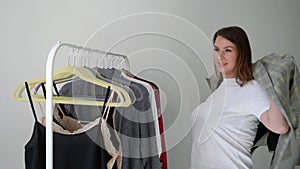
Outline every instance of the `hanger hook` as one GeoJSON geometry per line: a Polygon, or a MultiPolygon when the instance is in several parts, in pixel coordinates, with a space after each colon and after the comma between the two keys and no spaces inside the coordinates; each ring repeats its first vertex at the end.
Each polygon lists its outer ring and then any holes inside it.
{"type": "Polygon", "coordinates": [[[89,65],[89,58],[91,57],[92,53],[91,51],[87,51],[87,54],[85,60],[86,65],[84,66],[88,67],[89,65]]]}
{"type": "Polygon", "coordinates": [[[122,57],[116,57],[114,60],[114,65],[115,63],[114,67],[118,69],[121,69],[122,65],[123,61],[124,63],[124,58],[122,57]]]}
{"type": "Polygon", "coordinates": [[[74,60],[73,63],[74,61],[73,66],[77,65],[76,64],[76,58],[79,53],[79,49],[76,49],[74,53],[74,57],[73,55],[74,59],[74,60]]]}
{"type": "Polygon", "coordinates": [[[83,50],[82,53],[82,55],[80,61],[80,65],[81,67],[86,66],[86,61],[85,61],[88,54],[88,51],[83,50]]]}
{"type": "Polygon", "coordinates": [[[113,68],[113,58],[114,58],[112,54],[109,54],[108,61],[108,68],[113,68]]]}
{"type": "MultiPolygon", "coordinates": [[[[68,55],[68,60],[67,64],[70,65],[72,65],[70,63],[71,57],[73,54],[75,50],[73,47],[71,52],[70,50],[70,53],[68,55]]],[[[74,59],[75,59],[75,58],[74,57],[74,59]]]]}
{"type": "Polygon", "coordinates": [[[117,62],[119,59],[119,57],[113,57],[112,60],[112,66],[113,68],[117,68],[118,70],[118,66],[117,62]]]}
{"type": "Polygon", "coordinates": [[[97,59],[97,67],[100,67],[101,69],[101,64],[104,58],[106,53],[100,54],[102,53],[99,53],[99,57],[97,59]]]}

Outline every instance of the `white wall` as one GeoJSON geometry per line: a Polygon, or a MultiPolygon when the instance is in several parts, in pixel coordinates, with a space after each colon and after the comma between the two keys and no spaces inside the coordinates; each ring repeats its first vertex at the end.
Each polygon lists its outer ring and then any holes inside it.
{"type": "MultiPolygon", "coordinates": [[[[189,121],[185,119],[195,106],[208,95],[208,89],[205,83],[204,79],[212,69],[209,56],[211,51],[207,37],[211,38],[216,29],[229,25],[240,25],[248,32],[252,47],[254,60],[273,52],[281,54],[290,53],[295,57],[298,65],[300,65],[300,36],[299,32],[300,28],[299,15],[300,1],[296,0],[282,1],[278,0],[252,1],[241,0],[211,1],[198,0],[190,1],[177,0],[159,1],[144,1],[138,0],[126,1],[106,1],[102,0],[78,1],[65,0],[39,1],[35,0],[23,1],[10,0],[0,2],[0,16],[1,20],[0,33],[0,54],[2,61],[0,62],[1,76],[0,84],[1,88],[1,121],[0,168],[11,169],[24,168],[24,146],[30,137],[32,131],[33,119],[28,102],[13,101],[11,94],[16,85],[27,80],[34,79],[45,76],[45,68],[47,55],[50,49],[58,40],[83,45],[106,49],[113,47],[114,51],[120,52],[129,56],[132,72],[155,82],[161,88],[165,125],[167,135],[169,169],[182,169],[187,168],[189,160],[189,121]],[[141,34],[133,36],[136,32],[141,34]],[[155,32],[153,35],[148,32],[155,32]]],[[[268,168],[265,161],[271,157],[263,147],[255,155],[255,168],[260,169],[268,168]]],[[[66,62],[60,61],[61,65],[66,62]]]]}

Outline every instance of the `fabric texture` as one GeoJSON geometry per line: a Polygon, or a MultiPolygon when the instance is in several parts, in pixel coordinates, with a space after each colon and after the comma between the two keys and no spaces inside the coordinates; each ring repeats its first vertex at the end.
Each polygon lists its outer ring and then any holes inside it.
{"type": "Polygon", "coordinates": [[[161,147],[162,153],[160,154],[160,158],[161,168],[164,169],[168,169],[167,158],[167,154],[165,141],[164,130],[164,125],[163,118],[161,110],[160,101],[160,92],[158,86],[154,83],[150,81],[146,80],[134,75],[127,71],[123,71],[130,77],[132,77],[136,79],[147,83],[150,84],[154,91],[155,96],[155,100],[157,108],[157,113],[159,125],[159,129],[161,142],[161,147]]]}
{"type": "MultiPolygon", "coordinates": [[[[271,162],[271,169],[276,169],[280,167],[280,163],[284,160],[289,160],[293,162],[288,165],[284,166],[287,169],[291,169],[299,165],[300,161],[299,151],[300,141],[300,77],[298,69],[293,56],[289,54],[286,54],[281,56],[275,53],[272,53],[261,58],[254,63],[253,64],[253,73],[255,80],[259,83],[269,96],[276,104],[283,114],[287,121],[290,128],[289,132],[282,135],[275,134],[264,127],[262,123],[259,124],[259,128],[257,133],[256,144],[255,146],[262,146],[267,145],[270,151],[275,151],[271,162]]],[[[222,79],[215,75],[213,75],[206,79],[212,91],[214,91],[222,81],[222,79]]]]}
{"type": "MultiPolygon", "coordinates": [[[[54,132],[53,133],[53,169],[81,169],[83,168],[88,169],[107,169],[107,163],[110,159],[110,155],[102,148],[104,136],[101,135],[100,128],[100,124],[98,123],[86,131],[76,134],[72,134],[72,135],[54,132]]],[[[25,146],[25,169],[40,169],[45,168],[46,164],[46,133],[45,128],[39,121],[37,117],[36,113],[30,94],[29,89],[27,84],[26,88],[32,111],[35,119],[34,128],[32,135],[30,139],[25,146]]]]}
{"type": "Polygon", "coordinates": [[[287,134],[280,135],[276,148],[276,149],[271,166],[271,168],[279,168],[281,161],[286,159],[290,157],[294,160],[292,160],[291,166],[284,166],[287,168],[292,168],[300,163],[299,152],[300,139],[299,135],[300,115],[300,78],[297,66],[293,57],[288,54],[281,56],[277,54],[273,53],[264,57],[260,59],[254,63],[254,76],[257,81],[262,85],[264,89],[273,100],[281,111],[286,119],[289,125],[290,129],[287,134]]]}
{"type": "Polygon", "coordinates": [[[191,158],[191,168],[201,168],[236,169],[251,169],[253,166],[251,158],[250,150],[253,144],[254,137],[255,137],[260,115],[264,112],[269,109],[269,99],[266,93],[261,88],[258,83],[254,80],[241,87],[236,82],[235,78],[225,79],[217,89],[208,97],[206,101],[200,104],[192,114],[197,114],[195,124],[193,127],[193,138],[191,158]],[[212,121],[211,119],[220,119],[216,121],[212,121]]]}
{"type": "MultiPolygon", "coordinates": [[[[110,126],[114,126],[113,128],[116,130],[120,139],[122,147],[122,169],[156,169],[161,168],[158,155],[157,154],[157,144],[155,138],[155,126],[153,116],[148,90],[143,85],[129,81],[121,77],[119,71],[115,69],[97,69],[101,76],[97,76],[97,78],[105,79],[108,81],[123,87],[131,94],[130,96],[134,102],[128,107],[117,107],[114,116],[114,122],[109,122],[110,126]],[[147,139],[149,138],[154,138],[154,139],[147,139]]],[[[87,83],[81,80],[77,80],[63,86],[59,92],[63,96],[81,96],[84,94],[92,97],[97,96],[98,90],[101,94],[102,89],[98,87],[96,88],[94,84],[87,83]]],[[[81,105],[63,105],[66,110],[73,113],[73,115],[81,120],[91,121],[98,116],[101,109],[101,107],[97,107],[81,105]],[[86,112],[91,112],[91,116],[90,114],[86,112]]]]}

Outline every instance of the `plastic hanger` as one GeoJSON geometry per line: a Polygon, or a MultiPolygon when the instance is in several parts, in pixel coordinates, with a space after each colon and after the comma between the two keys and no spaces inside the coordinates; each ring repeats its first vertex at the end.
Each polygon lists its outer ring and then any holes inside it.
{"type": "MultiPolygon", "coordinates": [[[[95,74],[97,75],[95,76],[101,80],[103,80],[109,83],[113,84],[114,82],[112,79],[109,79],[105,77],[101,74],[102,73],[98,71],[99,69],[98,67],[92,68],[87,68],[89,67],[85,68],[91,71],[95,74]]],[[[134,103],[136,100],[135,95],[131,88],[129,88],[129,87],[119,82],[115,82],[116,83],[117,83],[122,86],[124,85],[126,87],[127,87],[127,90],[130,94],[131,92],[132,99],[131,97],[132,101],[130,102],[134,103]]]]}
{"type": "MultiPolygon", "coordinates": [[[[116,91],[114,92],[118,94],[119,102],[110,102],[108,106],[119,107],[128,107],[132,102],[130,98],[128,93],[122,88],[104,81],[95,77],[93,73],[82,67],[77,67],[69,65],[60,68],[54,71],[53,77],[53,81],[63,82],[77,78],[90,82],[103,87],[108,88],[108,86],[111,86],[111,90],[116,91]]],[[[53,102],[56,103],[71,104],[92,105],[99,106],[103,105],[103,101],[99,101],[94,99],[88,98],[78,98],[63,96],[53,96],[53,102]]],[[[13,93],[13,99],[21,101],[29,101],[28,97],[23,97],[23,93],[25,89],[24,83],[18,84],[13,93]]],[[[43,78],[38,78],[40,79],[31,80],[27,82],[31,89],[35,86],[41,83],[45,83],[47,79],[43,78]]],[[[35,102],[45,102],[46,100],[43,95],[37,94],[32,93],[32,100],[35,102]]]]}

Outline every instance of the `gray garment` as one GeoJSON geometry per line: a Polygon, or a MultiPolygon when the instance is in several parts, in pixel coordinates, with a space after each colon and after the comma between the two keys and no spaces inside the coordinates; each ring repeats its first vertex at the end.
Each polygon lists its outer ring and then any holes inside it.
{"type": "MultiPolygon", "coordinates": [[[[71,97],[75,96],[80,97],[87,97],[96,98],[96,95],[100,96],[104,98],[106,90],[105,89],[101,87],[80,79],[76,79],[66,84],[59,90],[59,94],[62,96],[66,96],[71,97]]],[[[71,116],[81,121],[92,121],[99,117],[102,111],[102,107],[100,106],[91,106],[87,105],[81,106],[83,105],[69,104],[65,104],[62,106],[66,112],[66,114],[71,116]]]]}
{"type": "Polygon", "coordinates": [[[293,168],[300,165],[299,146],[300,146],[299,133],[299,129],[300,123],[299,119],[300,105],[300,92],[299,87],[300,81],[300,77],[297,66],[295,63],[294,57],[288,54],[281,56],[277,54],[273,53],[262,58],[257,61],[254,65],[254,76],[255,78],[265,90],[269,96],[276,104],[286,119],[289,125],[290,129],[288,133],[280,135],[278,142],[273,160],[270,167],[272,169],[278,169],[282,161],[289,159],[289,164],[285,164],[283,167],[286,169],[293,168]]]}
{"type": "MultiPolygon", "coordinates": [[[[147,88],[140,84],[133,82],[121,77],[121,73],[117,70],[113,69],[97,69],[107,80],[111,79],[115,84],[118,83],[125,87],[129,87],[126,90],[130,89],[133,93],[136,101],[128,107],[117,107],[114,120],[115,126],[121,140],[122,148],[122,169],[156,169],[161,168],[157,147],[157,144],[155,136],[155,126],[151,104],[156,104],[151,102],[147,88]]],[[[94,84],[78,79],[64,85],[59,92],[61,96],[81,96],[98,97],[105,94],[105,88],[104,90],[99,86],[95,86],[94,84]]],[[[80,105],[64,105],[64,108],[80,120],[86,120],[90,121],[100,116],[103,107],[80,105]]],[[[110,127],[113,127],[112,123],[110,123],[110,127]]]]}

